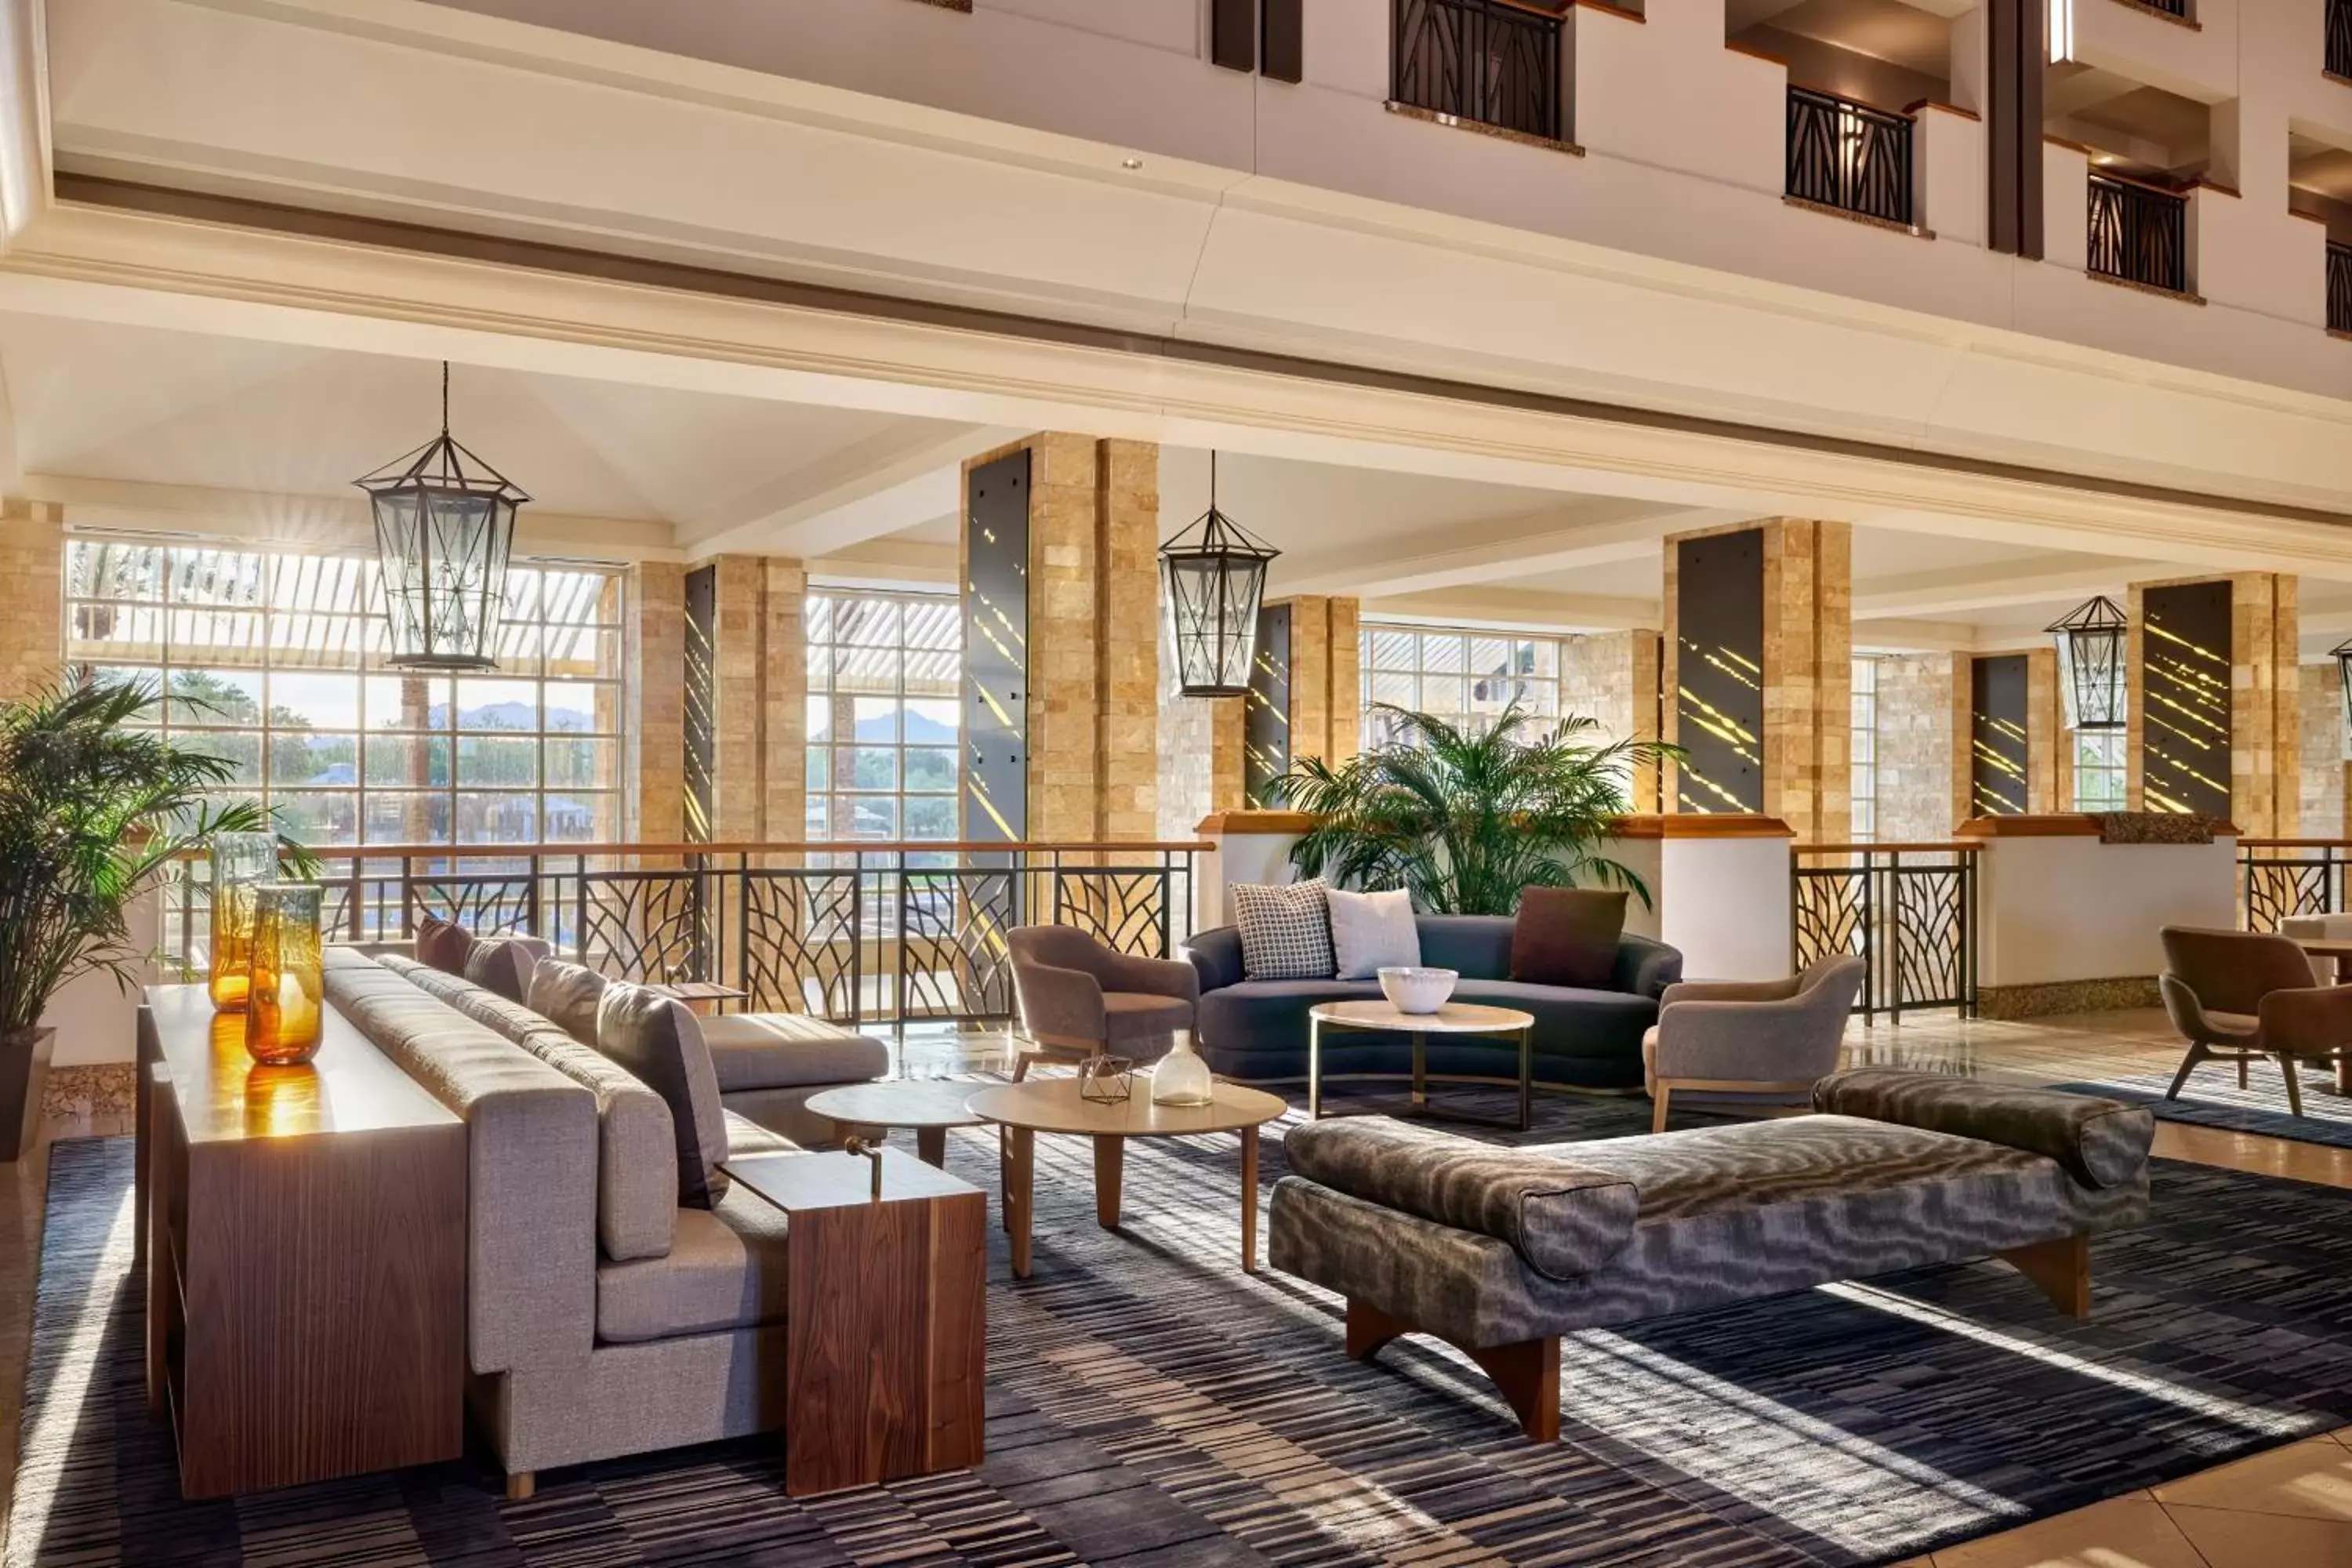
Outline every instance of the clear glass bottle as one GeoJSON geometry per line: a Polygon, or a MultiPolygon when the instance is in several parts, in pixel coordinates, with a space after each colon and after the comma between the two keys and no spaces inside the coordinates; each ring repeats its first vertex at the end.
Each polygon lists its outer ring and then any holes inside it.
{"type": "Polygon", "coordinates": [[[1197,1107],[1211,1104],[1215,1080],[1204,1059],[1193,1049],[1190,1031],[1178,1034],[1175,1047],[1151,1069],[1150,1079],[1152,1104],[1177,1107],[1197,1107]]]}

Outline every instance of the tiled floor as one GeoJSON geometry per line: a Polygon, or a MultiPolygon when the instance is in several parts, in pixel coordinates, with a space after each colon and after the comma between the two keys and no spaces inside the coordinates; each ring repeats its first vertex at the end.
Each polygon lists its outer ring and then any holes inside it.
{"type": "MultiPolygon", "coordinates": [[[[1935,1554],[1931,1568],[2352,1568],[2352,1428],[1935,1554]]],[[[1922,1065],[2023,1082],[2059,1082],[2171,1068],[2179,1051],[2161,1014],[2133,1013],[2025,1024],[1960,1021],[1935,1014],[1851,1031],[1848,1052],[1853,1062],[1922,1065]]],[[[4,1510],[14,1469],[47,1170],[45,1153],[0,1168],[0,1510],[4,1510]]],[[[2212,1130],[2160,1125],[2156,1152],[2168,1157],[2352,1188],[2352,1152],[2212,1130]]],[[[1009,1064],[1010,1037],[994,1032],[912,1034],[901,1048],[900,1071],[917,1077],[1009,1064]]],[[[50,1137],[101,1135],[129,1131],[128,1117],[86,1112],[51,1120],[50,1137]]],[[[1902,1567],[1930,1568],[1929,1559],[1902,1567]]]]}

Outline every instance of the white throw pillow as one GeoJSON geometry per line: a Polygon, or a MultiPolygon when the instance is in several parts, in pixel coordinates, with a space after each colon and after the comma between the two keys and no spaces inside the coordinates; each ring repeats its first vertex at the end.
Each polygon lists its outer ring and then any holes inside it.
{"type": "Polygon", "coordinates": [[[1334,971],[1326,886],[1319,879],[1286,885],[1234,885],[1229,890],[1234,900],[1246,976],[1250,979],[1331,979],[1334,971]]]}
{"type": "Polygon", "coordinates": [[[1376,979],[1379,969],[1390,966],[1419,967],[1421,962],[1418,935],[1408,892],[1402,889],[1363,893],[1335,889],[1327,893],[1328,917],[1338,979],[1376,979]]]}

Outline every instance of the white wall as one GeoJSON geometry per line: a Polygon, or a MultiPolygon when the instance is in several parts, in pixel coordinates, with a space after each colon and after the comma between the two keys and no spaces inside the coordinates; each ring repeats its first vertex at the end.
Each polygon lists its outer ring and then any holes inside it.
{"type": "Polygon", "coordinates": [[[2234,929],[2237,923],[2236,884],[2237,840],[2224,837],[2204,846],[2109,846],[2092,837],[1990,838],[1985,845],[1979,873],[1979,984],[1990,987],[2155,976],[2165,968],[2158,932],[2165,925],[2234,929]]]}
{"type": "Polygon", "coordinates": [[[68,984],[52,997],[41,1022],[57,1032],[51,1068],[100,1063],[129,1062],[135,1059],[135,1015],[142,985],[156,978],[143,956],[154,951],[159,942],[158,899],[152,894],[133,901],[125,910],[131,951],[142,957],[130,965],[132,978],[127,990],[119,985],[110,971],[88,973],[68,984]]]}

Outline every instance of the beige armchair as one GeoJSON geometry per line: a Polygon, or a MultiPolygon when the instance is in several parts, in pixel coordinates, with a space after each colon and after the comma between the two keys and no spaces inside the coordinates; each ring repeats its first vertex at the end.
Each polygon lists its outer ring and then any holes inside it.
{"type": "Polygon", "coordinates": [[[1727,1112],[1810,1108],[1814,1083],[1837,1070],[1845,1026],[1864,978],[1865,960],[1848,955],[1822,960],[1790,979],[1758,983],[1683,983],[1669,986],[1662,995],[1659,1023],[1645,1035],[1643,1048],[1645,1081],[1654,1103],[1653,1131],[1664,1131],[1672,1097],[1727,1112]]]}
{"type": "Polygon", "coordinates": [[[2291,1113],[2302,1115],[2297,1064],[2300,1059],[2340,1059],[2352,1044],[2352,986],[2319,985],[2306,953],[2289,937],[2225,930],[2167,927],[2160,931],[2167,967],[2158,983],[2167,1011],[2189,1047],[2165,1097],[2177,1098],[2195,1068],[2205,1060],[2235,1061],[2241,1089],[2247,1085],[2249,1062],[2274,1057],[2284,1071],[2291,1113]]]}
{"type": "Polygon", "coordinates": [[[1116,1054],[1140,1061],[1155,1059],[1172,1047],[1177,1031],[1192,1029],[1199,992],[1198,973],[1191,963],[1118,953],[1073,926],[1043,925],[1014,928],[1008,935],[1015,992],[1024,1030],[1034,1048],[1022,1051],[1013,1076],[1021,1080],[1036,1055],[1079,1060],[1098,1054],[1116,1054]]]}

